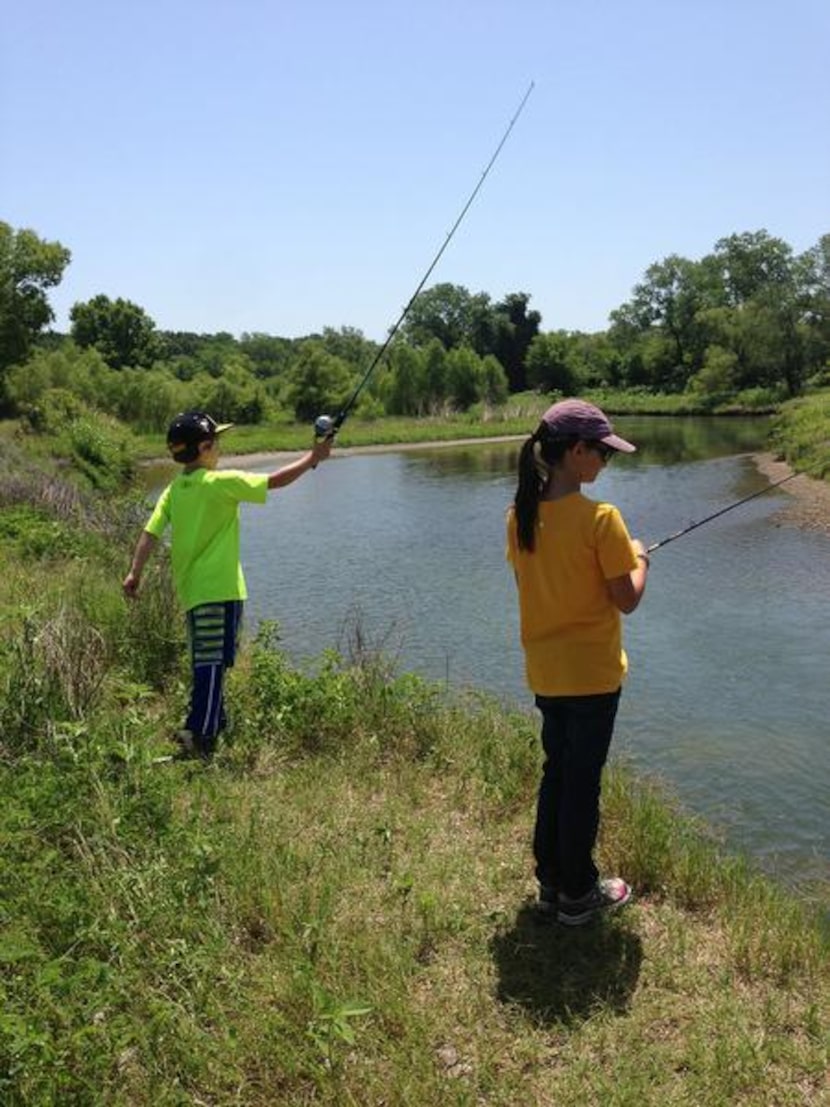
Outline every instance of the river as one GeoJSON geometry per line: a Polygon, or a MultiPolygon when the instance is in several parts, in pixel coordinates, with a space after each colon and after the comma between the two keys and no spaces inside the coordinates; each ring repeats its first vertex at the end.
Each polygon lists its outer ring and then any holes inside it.
{"type": "MultiPolygon", "coordinates": [[[[774,490],[654,553],[646,598],[623,627],[630,664],[613,748],[615,755],[666,781],[684,806],[707,820],[731,847],[749,852],[764,868],[789,882],[830,877],[830,711],[827,670],[830,653],[830,537],[775,524],[786,492],[774,490]]],[[[249,587],[248,626],[263,618],[278,620],[285,648],[298,659],[313,657],[330,645],[346,650],[356,624],[369,645],[397,658],[399,666],[455,686],[474,686],[532,710],[532,699],[525,686],[513,578],[504,560],[504,512],[514,492],[517,442],[403,450],[335,457],[313,474],[270,498],[267,507],[243,510],[243,555],[249,587]]],[[[641,446],[636,456],[615,458],[587,494],[618,504],[633,534],[649,544],[766,485],[749,453],[765,447],[767,424],[764,420],[620,418],[616,428],[641,446]]]]}

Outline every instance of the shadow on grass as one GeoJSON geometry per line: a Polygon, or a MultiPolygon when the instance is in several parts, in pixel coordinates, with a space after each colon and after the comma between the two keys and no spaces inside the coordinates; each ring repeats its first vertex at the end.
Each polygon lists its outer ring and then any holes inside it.
{"type": "Polygon", "coordinates": [[[519,1005],[541,1023],[579,1023],[604,1008],[619,1014],[627,1011],[637,984],[642,956],[642,946],[639,937],[627,928],[624,913],[611,918],[599,919],[582,928],[567,928],[540,916],[534,905],[527,904],[520,909],[512,928],[494,935],[491,947],[497,971],[497,996],[501,1002],[519,1005]]]}

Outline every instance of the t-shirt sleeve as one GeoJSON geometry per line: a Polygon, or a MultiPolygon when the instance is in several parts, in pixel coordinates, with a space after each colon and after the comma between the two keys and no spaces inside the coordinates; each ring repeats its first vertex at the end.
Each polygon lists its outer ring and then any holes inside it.
{"type": "Polygon", "coordinates": [[[236,502],[247,502],[261,504],[267,502],[268,492],[268,474],[259,474],[235,470],[224,470],[214,475],[220,480],[223,492],[236,502]]]}
{"type": "Polygon", "coordinates": [[[161,538],[170,521],[170,507],[171,493],[169,484],[159,497],[148,521],[144,529],[156,538],[161,538]]]}
{"type": "Polygon", "coordinates": [[[618,509],[609,504],[602,504],[598,512],[596,522],[596,532],[597,554],[602,572],[607,581],[627,574],[637,566],[637,560],[627,528],[618,509]]]}

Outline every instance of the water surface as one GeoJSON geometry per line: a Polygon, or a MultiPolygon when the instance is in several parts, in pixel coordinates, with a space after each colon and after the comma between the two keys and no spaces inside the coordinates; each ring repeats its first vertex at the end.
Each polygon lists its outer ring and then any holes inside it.
{"type": "MultiPolygon", "coordinates": [[[[641,771],[664,777],[686,805],[722,830],[727,840],[789,880],[830,874],[830,773],[827,664],[830,657],[830,538],[776,523],[786,492],[775,490],[654,553],[646,598],[638,611],[624,621],[630,664],[614,746],[641,771]]],[[[346,644],[346,629],[357,617],[371,644],[398,656],[401,666],[439,680],[486,689],[514,704],[533,707],[524,680],[514,583],[504,559],[504,513],[514,491],[518,444],[481,445],[341,456],[270,500],[266,506],[243,511],[243,549],[250,594],[248,621],[278,619],[285,647],[297,658],[317,656],[324,647],[346,644]]],[[[618,419],[619,431],[642,446],[637,456],[615,459],[587,494],[618,504],[633,534],[650,543],[766,485],[747,452],[764,446],[765,425],[754,420],[618,419]]]]}

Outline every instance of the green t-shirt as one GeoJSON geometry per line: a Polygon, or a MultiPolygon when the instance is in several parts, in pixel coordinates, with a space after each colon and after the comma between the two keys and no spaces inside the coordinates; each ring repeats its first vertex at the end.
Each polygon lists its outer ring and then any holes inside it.
{"type": "Polygon", "coordinates": [[[160,539],[169,525],[172,530],[171,557],[174,582],[179,600],[185,611],[204,603],[247,599],[247,592],[240,560],[240,519],[239,506],[241,502],[266,503],[268,491],[268,476],[233,470],[211,470],[200,468],[188,473],[179,474],[163,491],[145,528],[153,536],[160,539]]]}

